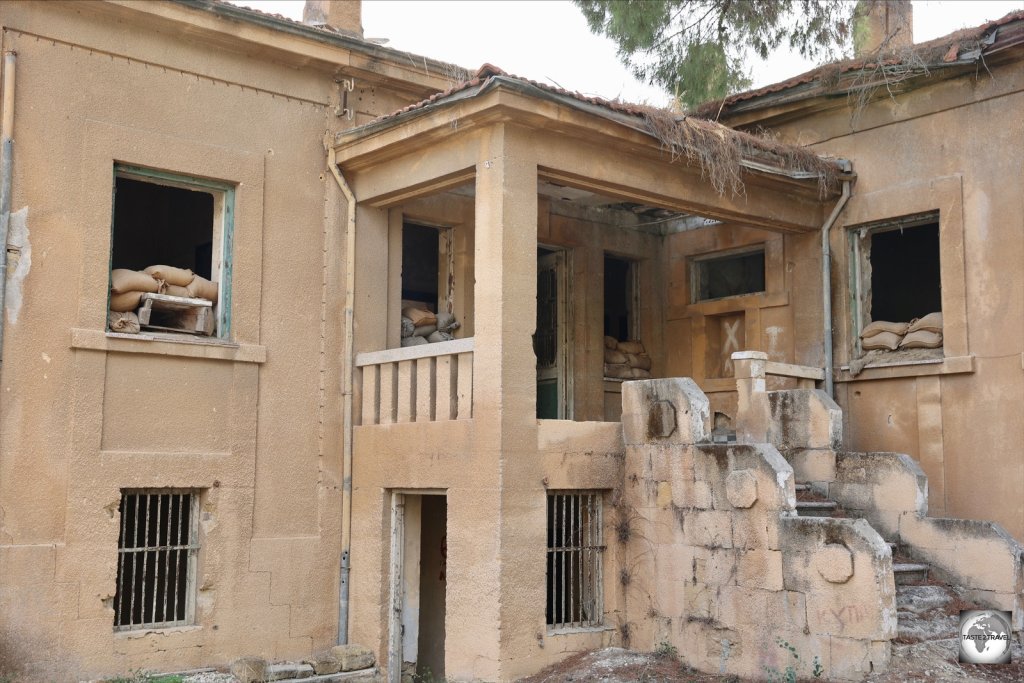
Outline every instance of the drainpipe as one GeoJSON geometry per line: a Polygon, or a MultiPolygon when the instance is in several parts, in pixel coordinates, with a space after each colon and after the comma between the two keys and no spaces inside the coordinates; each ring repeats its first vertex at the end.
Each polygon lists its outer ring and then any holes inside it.
{"type": "Polygon", "coordinates": [[[338,168],[334,149],[330,146],[328,158],[330,169],[347,202],[346,249],[346,288],[345,292],[343,358],[343,430],[342,539],[342,551],[340,561],[338,635],[338,644],[348,644],[349,584],[351,549],[352,486],[353,434],[352,416],[353,412],[354,350],[353,312],[354,307],[356,201],[353,192],[338,168]]]}
{"type": "Polygon", "coordinates": [[[843,159],[842,166],[844,174],[842,192],[837,203],[821,229],[822,253],[823,318],[824,364],[824,378],[825,392],[830,398],[834,398],[833,357],[833,344],[832,305],[830,231],[833,225],[850,198],[850,192],[852,168],[851,162],[843,159]]]}
{"type": "Polygon", "coordinates": [[[7,259],[7,246],[10,223],[13,163],[13,141],[15,74],[16,52],[6,50],[3,54],[3,67],[2,122],[0,122],[0,179],[0,368],[2,368],[2,354],[4,333],[6,281],[8,264],[7,259]]]}

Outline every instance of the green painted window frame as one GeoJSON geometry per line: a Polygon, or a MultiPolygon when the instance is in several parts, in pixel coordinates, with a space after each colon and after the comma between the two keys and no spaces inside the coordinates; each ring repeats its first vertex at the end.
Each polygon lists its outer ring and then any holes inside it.
{"type": "Polygon", "coordinates": [[[236,185],[232,183],[116,162],[113,166],[111,193],[111,219],[110,268],[112,270],[114,210],[114,193],[117,178],[129,178],[184,189],[210,192],[214,196],[213,237],[217,238],[218,226],[220,230],[220,275],[215,339],[231,339],[231,306],[233,286],[233,241],[236,185]]]}

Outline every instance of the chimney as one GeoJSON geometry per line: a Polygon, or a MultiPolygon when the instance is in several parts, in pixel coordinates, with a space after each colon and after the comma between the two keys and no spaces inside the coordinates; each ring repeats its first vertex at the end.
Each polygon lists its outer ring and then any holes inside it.
{"type": "Polygon", "coordinates": [[[361,0],[306,0],[303,9],[303,23],[313,26],[330,29],[339,33],[363,39],[363,28],[361,22],[361,0]]]}
{"type": "Polygon", "coordinates": [[[910,0],[860,0],[854,12],[854,40],[855,56],[860,57],[879,52],[892,53],[913,45],[913,10],[910,0]]]}

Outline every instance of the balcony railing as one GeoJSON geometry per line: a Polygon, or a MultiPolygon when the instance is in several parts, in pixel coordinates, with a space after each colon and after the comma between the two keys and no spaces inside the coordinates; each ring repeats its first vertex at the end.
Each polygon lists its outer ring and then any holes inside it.
{"type": "Polygon", "coordinates": [[[467,419],[472,418],[473,337],[418,346],[357,354],[356,358],[357,382],[362,391],[359,425],[370,425],[467,419]]]}

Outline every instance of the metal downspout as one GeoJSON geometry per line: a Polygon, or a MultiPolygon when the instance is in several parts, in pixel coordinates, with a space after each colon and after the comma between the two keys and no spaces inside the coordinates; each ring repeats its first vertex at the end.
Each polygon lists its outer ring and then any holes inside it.
{"type": "Polygon", "coordinates": [[[342,524],[341,528],[342,548],[340,563],[339,590],[338,644],[348,644],[349,583],[351,548],[353,431],[352,419],[353,403],[354,365],[355,359],[353,322],[354,314],[356,199],[350,187],[338,168],[334,149],[330,146],[328,162],[332,173],[347,202],[346,248],[346,285],[345,290],[343,360],[343,443],[342,524]]]}
{"type": "Polygon", "coordinates": [[[2,370],[2,354],[4,337],[6,284],[8,263],[7,246],[10,225],[13,161],[13,137],[16,52],[6,50],[3,54],[2,107],[2,122],[0,122],[0,194],[0,370],[2,370]]]}
{"type": "MultiPolygon", "coordinates": [[[[823,309],[824,375],[824,388],[826,393],[830,398],[834,398],[833,343],[831,267],[830,230],[850,198],[850,186],[853,178],[845,177],[842,181],[843,185],[842,193],[831,213],[821,228],[823,309]]],[[[849,176],[852,172],[852,165],[850,161],[843,160],[843,172],[849,176]]]]}

